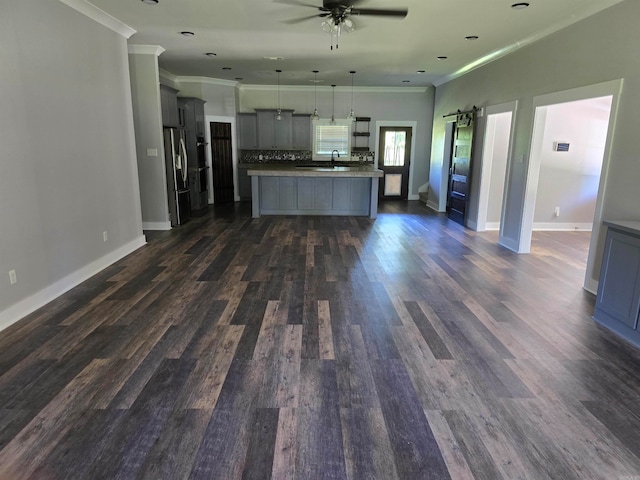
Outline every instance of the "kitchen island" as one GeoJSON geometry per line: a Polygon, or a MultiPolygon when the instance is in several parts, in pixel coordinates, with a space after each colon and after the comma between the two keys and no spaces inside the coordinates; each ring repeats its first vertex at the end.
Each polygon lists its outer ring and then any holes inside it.
{"type": "Polygon", "coordinates": [[[342,215],[365,216],[375,219],[377,215],[379,177],[384,173],[370,164],[345,166],[329,164],[325,166],[290,164],[256,164],[249,168],[247,174],[251,177],[252,199],[252,215],[255,219],[261,215],[342,215]]]}

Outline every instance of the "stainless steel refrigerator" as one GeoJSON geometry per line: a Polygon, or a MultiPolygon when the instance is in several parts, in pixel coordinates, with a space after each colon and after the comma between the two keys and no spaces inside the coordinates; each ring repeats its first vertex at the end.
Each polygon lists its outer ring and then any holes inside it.
{"type": "Polygon", "coordinates": [[[190,193],[188,173],[187,153],[185,139],[185,131],[174,128],[164,128],[164,146],[169,210],[171,225],[176,226],[180,225],[188,221],[191,215],[190,193]]]}

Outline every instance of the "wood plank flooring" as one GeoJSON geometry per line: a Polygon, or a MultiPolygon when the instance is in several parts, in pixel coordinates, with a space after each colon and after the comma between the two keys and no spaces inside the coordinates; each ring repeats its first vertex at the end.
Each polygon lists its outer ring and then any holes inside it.
{"type": "Polygon", "coordinates": [[[590,234],[535,232],[531,254],[518,256],[496,245],[496,234],[469,231],[415,202],[384,202],[377,221],[353,217],[251,217],[247,203],[213,208],[176,230],[150,233],[146,246],[0,333],[0,480],[115,479],[380,479],[489,479],[575,479],[640,480],[640,353],[592,321],[594,297],[581,289],[590,234]]]}

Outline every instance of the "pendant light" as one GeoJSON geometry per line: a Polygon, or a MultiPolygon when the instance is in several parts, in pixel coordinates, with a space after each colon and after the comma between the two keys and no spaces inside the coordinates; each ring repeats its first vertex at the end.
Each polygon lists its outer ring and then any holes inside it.
{"type": "Polygon", "coordinates": [[[314,111],[311,117],[312,122],[313,121],[318,121],[320,117],[319,116],[317,108],[317,73],[320,73],[316,70],[313,71],[314,75],[314,111]]]}
{"type": "Polygon", "coordinates": [[[332,117],[331,115],[330,125],[334,125],[336,124],[334,112],[335,112],[335,89],[336,85],[334,84],[330,86],[332,86],[332,117]]]}
{"type": "Polygon", "coordinates": [[[351,107],[350,112],[347,118],[353,122],[357,121],[356,120],[356,117],[353,106],[354,90],[354,76],[356,72],[357,71],[350,71],[351,77],[351,107]]]}
{"type": "Polygon", "coordinates": [[[282,120],[282,114],[280,106],[280,76],[281,70],[276,70],[277,76],[277,104],[278,108],[277,109],[277,113],[275,118],[278,122],[282,120]]]}

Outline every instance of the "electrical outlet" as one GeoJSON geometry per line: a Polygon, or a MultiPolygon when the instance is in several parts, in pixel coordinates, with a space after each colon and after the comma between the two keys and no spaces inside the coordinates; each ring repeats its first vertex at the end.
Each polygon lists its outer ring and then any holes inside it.
{"type": "Polygon", "coordinates": [[[555,207],[554,211],[554,215],[555,217],[559,217],[560,213],[560,207],[555,207]]]}
{"type": "Polygon", "coordinates": [[[103,241],[106,242],[107,242],[108,238],[107,231],[104,231],[103,234],[103,241]]]}
{"type": "Polygon", "coordinates": [[[17,283],[17,279],[16,272],[15,270],[10,270],[9,273],[10,284],[13,285],[17,283]]]}

